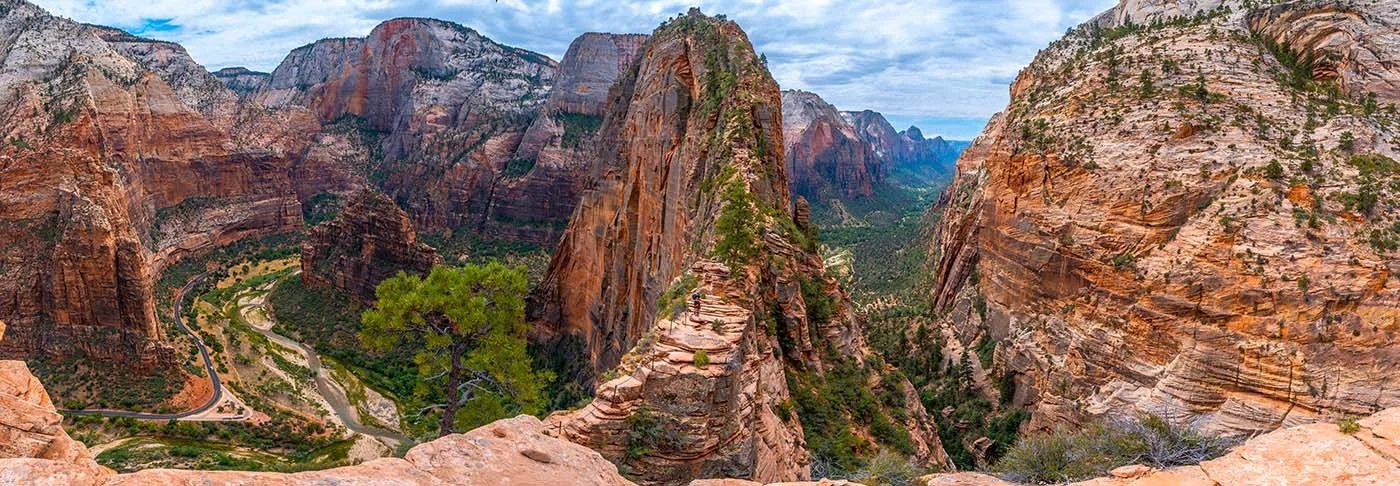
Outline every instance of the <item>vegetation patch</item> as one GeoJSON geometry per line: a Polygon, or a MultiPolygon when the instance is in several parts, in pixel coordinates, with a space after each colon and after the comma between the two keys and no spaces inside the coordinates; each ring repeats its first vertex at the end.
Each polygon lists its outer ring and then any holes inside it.
{"type": "Polygon", "coordinates": [[[1134,420],[1092,425],[1081,431],[1058,431],[1030,436],[1023,439],[1001,459],[993,469],[1007,480],[1026,483],[1055,484],[1104,476],[1112,469],[1130,464],[1141,464],[1160,469],[1197,464],[1223,455],[1239,441],[1207,434],[1193,427],[1175,424],[1153,415],[1144,415],[1134,420]]]}

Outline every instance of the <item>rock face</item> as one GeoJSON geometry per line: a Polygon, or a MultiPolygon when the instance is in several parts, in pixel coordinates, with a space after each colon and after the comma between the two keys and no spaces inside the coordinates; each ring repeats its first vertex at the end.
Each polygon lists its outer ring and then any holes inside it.
{"type": "Polygon", "coordinates": [[[843,117],[872,149],[877,158],[882,159],[890,171],[889,177],[905,185],[930,185],[949,177],[959,156],[968,146],[968,142],[944,140],[941,136],[926,140],[917,126],[898,133],[880,113],[867,110],[859,112],[843,112],[843,117]]]}
{"type": "Polygon", "coordinates": [[[271,74],[267,73],[254,71],[241,67],[224,68],[211,74],[229,89],[241,96],[246,95],[264,88],[271,79],[271,74]]]}
{"type": "Polygon", "coordinates": [[[887,181],[914,186],[930,185],[948,177],[958,156],[967,144],[963,142],[947,142],[941,138],[925,139],[917,126],[898,133],[881,114],[873,111],[841,112],[815,94],[798,90],[783,91],[783,133],[786,152],[786,169],[789,175],[792,193],[815,200],[822,200],[834,195],[841,198],[873,197],[878,187],[887,181]]]}
{"type": "Polygon", "coordinates": [[[219,124],[231,110],[218,82],[195,66],[178,46],[147,41],[53,17],[25,2],[5,0],[0,9],[0,130],[6,142],[0,149],[0,270],[0,317],[11,323],[10,338],[0,345],[0,355],[15,356],[85,357],[100,361],[121,361],[141,367],[155,366],[169,357],[157,331],[150,279],[167,264],[189,252],[246,237],[291,229],[299,225],[300,207],[287,174],[292,162],[279,154],[238,148],[219,124]]]}
{"type": "MultiPolygon", "coordinates": [[[[588,363],[581,376],[564,376],[586,382],[610,369],[619,376],[599,385],[595,401],[579,410],[550,417],[548,424],[561,437],[594,447],[646,484],[685,484],[694,478],[733,477],[764,481],[806,479],[811,473],[799,414],[779,411],[791,396],[789,386],[819,379],[841,356],[861,364],[865,356],[860,326],[849,311],[849,302],[814,250],[794,245],[802,236],[791,219],[781,134],[780,96],[776,85],[738,25],[692,12],[663,25],[646,43],[635,66],[616,86],[601,128],[602,160],[541,286],[533,297],[532,314],[538,317],[537,339],[567,360],[588,363]],[[832,306],[831,312],[809,321],[807,298],[832,306]],[[688,295],[702,295],[698,310],[688,295]]],[[[927,465],[946,465],[947,459],[917,400],[904,415],[916,457],[927,465]]],[[[870,375],[872,386],[911,388],[905,380],[882,382],[870,375]]]]}
{"type": "MultiPolygon", "coordinates": [[[[23,361],[0,361],[0,459],[13,458],[30,458],[45,459],[73,465],[87,473],[100,473],[103,469],[97,464],[84,446],[70,438],[62,426],[61,420],[44,388],[30,373],[23,361]]],[[[5,325],[0,321],[0,341],[4,337],[5,325]]],[[[4,477],[5,472],[0,472],[0,478],[4,477]]]]}
{"type": "Polygon", "coordinates": [[[294,50],[272,74],[266,85],[244,97],[272,109],[304,109],[314,114],[327,132],[354,132],[373,155],[366,173],[425,229],[462,229],[483,234],[549,242],[558,232],[529,230],[553,225],[552,220],[495,207],[501,193],[531,177],[530,167],[514,158],[523,136],[548,98],[556,72],[555,62],[540,54],[498,44],[470,29],[453,23],[429,19],[395,19],[379,25],[364,39],[328,39],[294,50]]]}
{"type": "Polygon", "coordinates": [[[441,259],[433,248],[419,242],[409,217],[385,195],[371,191],[363,191],[356,194],[336,218],[313,228],[302,246],[302,277],[308,284],[333,286],[348,295],[367,303],[375,300],[375,291],[378,284],[402,271],[425,276],[441,259]]]}
{"type": "Polygon", "coordinates": [[[813,199],[828,197],[834,195],[845,198],[874,196],[874,186],[883,181],[889,169],[847,120],[831,105],[815,94],[803,91],[784,91],[782,95],[783,107],[783,135],[786,152],[786,166],[793,194],[813,199]]]}
{"type": "Polygon", "coordinates": [[[1239,2],[1226,2],[1228,9],[1203,10],[1221,2],[1125,2],[1046,49],[1015,81],[1009,110],[995,118],[959,162],[957,178],[942,200],[943,221],[932,243],[935,308],[953,310],[949,323],[965,345],[985,334],[998,342],[994,367],[1017,384],[1015,402],[1035,410],[1033,426],[1081,422],[1091,417],[1147,410],[1179,419],[1200,418],[1206,427],[1226,432],[1256,432],[1309,421],[1322,414],[1367,414],[1400,403],[1400,377],[1382,371],[1400,362],[1394,334],[1400,327],[1400,279],[1396,279],[1397,184],[1395,60],[1400,58],[1400,5],[1385,1],[1299,2],[1254,10],[1239,2]],[[985,320],[969,310],[977,297],[986,298],[985,320]],[[1190,17],[1167,21],[1168,6],[1190,17]]]}
{"type": "Polygon", "coordinates": [[[587,33],[574,41],[560,63],[556,80],[548,100],[525,133],[511,162],[512,166],[494,192],[495,201],[488,220],[528,222],[500,228],[499,232],[509,238],[553,244],[559,240],[583,194],[592,169],[600,162],[597,136],[608,101],[609,90],[626,71],[632,67],[647,36],[587,33]]]}

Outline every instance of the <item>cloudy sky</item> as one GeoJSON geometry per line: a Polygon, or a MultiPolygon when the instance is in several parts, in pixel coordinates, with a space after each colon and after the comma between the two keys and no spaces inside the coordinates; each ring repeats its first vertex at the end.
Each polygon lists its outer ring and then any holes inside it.
{"type": "Polygon", "coordinates": [[[975,137],[988,117],[1005,107],[1008,84],[1037,51],[1075,25],[1112,6],[1117,0],[664,0],[32,0],[52,12],[84,22],[121,27],[139,35],[178,42],[186,46],[196,60],[212,69],[239,65],[270,72],[290,49],[327,37],[364,37],[380,20],[406,16],[443,18],[469,26],[502,43],[537,51],[559,59],[575,36],[587,31],[648,33],[664,20],[696,4],[709,14],[726,14],[746,28],[757,49],[767,54],[772,72],[783,87],[813,91],[843,110],[871,109],[885,113],[898,128],[917,123],[927,135],[941,134],[959,139],[975,137]]]}

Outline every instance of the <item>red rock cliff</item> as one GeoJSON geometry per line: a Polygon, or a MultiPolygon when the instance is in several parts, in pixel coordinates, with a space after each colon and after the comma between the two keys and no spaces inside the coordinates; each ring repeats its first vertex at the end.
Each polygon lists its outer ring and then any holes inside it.
{"type": "Polygon", "coordinates": [[[374,302],[377,284],[403,271],[412,274],[426,275],[441,259],[431,247],[418,242],[413,226],[407,215],[386,196],[373,191],[363,191],[356,194],[337,217],[313,228],[302,246],[302,277],[308,283],[318,285],[330,285],[363,302],[374,302]]]}
{"type": "MultiPolygon", "coordinates": [[[[10,336],[0,347],[8,356],[79,356],[152,365],[164,356],[155,319],[151,280],[165,265],[191,251],[245,237],[294,228],[300,221],[300,208],[287,175],[290,161],[274,153],[236,149],[225,131],[199,109],[194,82],[172,85],[164,77],[191,64],[180,49],[160,50],[112,32],[52,17],[28,3],[9,1],[0,18],[0,52],[6,53],[0,66],[0,131],[6,142],[0,151],[0,251],[0,317],[11,323],[10,336]]],[[[218,103],[206,106],[213,114],[218,103]]]]}
{"type": "Polygon", "coordinates": [[[998,342],[994,369],[1017,382],[1016,403],[1032,407],[1038,427],[1148,410],[1234,433],[1267,430],[1332,414],[1364,415],[1400,403],[1400,381],[1384,371],[1400,362],[1394,335],[1400,323],[1400,279],[1395,279],[1398,208],[1386,202],[1399,195],[1395,122],[1394,59],[1400,58],[1400,6],[1387,1],[1301,2],[1254,10],[1239,2],[1225,2],[1230,9],[1193,9],[1187,2],[1127,1],[1051,46],[1017,78],[1008,110],[997,117],[959,162],[957,179],[944,196],[944,217],[931,248],[937,285],[931,298],[939,309],[952,309],[950,324],[966,344],[987,333],[998,342]],[[986,301],[985,321],[967,305],[980,294],[986,301]],[[1186,17],[1173,20],[1170,13],[1184,8],[1186,17]]]}

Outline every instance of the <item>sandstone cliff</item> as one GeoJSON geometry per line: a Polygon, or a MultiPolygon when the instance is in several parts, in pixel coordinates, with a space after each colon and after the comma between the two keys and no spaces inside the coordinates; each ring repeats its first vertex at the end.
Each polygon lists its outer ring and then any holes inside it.
{"type": "Polygon", "coordinates": [[[213,72],[212,75],[236,94],[243,96],[264,88],[271,78],[271,73],[257,72],[241,67],[232,67],[213,72]]]}
{"type": "Polygon", "coordinates": [[[783,105],[783,134],[786,151],[786,167],[793,193],[814,200],[833,196],[845,198],[874,196],[874,186],[882,182],[889,170],[875,150],[835,108],[815,94],[803,91],[784,91],[782,95],[783,105]]]}
{"type": "MultiPolygon", "coordinates": [[[[505,188],[529,177],[530,170],[514,157],[528,126],[547,100],[556,72],[556,63],[543,55],[498,44],[461,25],[438,20],[409,18],[383,22],[364,39],[328,39],[294,50],[258,89],[244,97],[272,109],[308,110],[328,132],[349,132],[372,153],[362,171],[406,210],[421,228],[437,230],[459,228],[489,236],[515,237],[547,243],[558,233],[549,231],[558,215],[520,212],[496,207],[505,188]]],[[[546,203],[540,208],[520,203],[525,209],[553,210],[546,203]]],[[[543,200],[550,194],[530,194],[543,200]]]]}
{"type": "Polygon", "coordinates": [[[159,342],[150,280],[163,266],[189,252],[244,237],[291,229],[299,224],[300,207],[287,176],[290,161],[272,152],[237,149],[217,123],[227,99],[177,46],[151,42],[53,17],[25,1],[5,0],[0,7],[0,127],[5,143],[0,149],[0,242],[0,317],[11,323],[10,336],[0,347],[6,356],[78,356],[152,366],[168,357],[159,342]]]}
{"type": "MultiPolygon", "coordinates": [[[[863,384],[905,395],[913,390],[907,383],[866,360],[859,324],[850,313],[848,299],[826,271],[810,237],[792,221],[781,136],[781,102],[777,87],[738,25],[694,11],[666,23],[648,39],[637,62],[614,88],[601,131],[602,159],[541,286],[533,297],[532,314],[540,318],[537,339],[555,354],[588,364],[579,376],[564,377],[588,382],[602,376],[595,401],[579,410],[552,416],[547,423],[561,436],[599,450],[644,484],[684,484],[694,478],[736,477],[768,482],[808,478],[811,461],[803,431],[802,414],[813,392],[839,364],[863,384]],[[698,310],[689,295],[703,294],[698,310]]],[[[896,424],[908,441],[899,445],[925,465],[946,465],[947,459],[917,400],[907,400],[896,424]]],[[[847,412],[838,405],[828,409],[832,429],[877,449],[865,425],[835,425],[847,412]]],[[[884,410],[874,414],[890,424],[884,410]]]]}
{"type": "Polygon", "coordinates": [[[1395,149],[1400,6],[1388,1],[1327,2],[1303,1],[1262,8],[1253,2],[1127,0],[1046,49],[1012,86],[1012,101],[959,161],[957,179],[942,199],[943,220],[932,243],[935,308],[951,310],[948,327],[965,346],[985,335],[997,343],[993,371],[1015,381],[1015,402],[1035,411],[1034,426],[1081,422],[1091,417],[1147,410],[1177,418],[1200,418],[1208,428],[1226,432],[1266,431],[1336,413],[1363,415],[1400,403],[1400,381],[1388,370],[1400,362],[1394,335],[1400,323],[1400,284],[1396,254],[1400,166],[1395,149]],[[985,300],[984,313],[969,303],[985,300]]]}
{"type": "Polygon", "coordinates": [[[919,187],[935,184],[950,177],[956,160],[967,144],[963,142],[949,142],[940,137],[926,140],[916,126],[901,132],[895,130],[882,114],[873,111],[841,112],[815,94],[798,90],[783,91],[783,134],[787,157],[786,166],[793,194],[814,200],[824,200],[833,196],[841,198],[874,197],[882,184],[890,183],[919,187]]]}
{"type": "MultiPolygon", "coordinates": [[[[31,458],[51,460],[74,466],[86,473],[102,473],[104,468],[98,465],[84,446],[70,438],[62,426],[62,421],[43,386],[31,374],[23,361],[0,361],[0,458],[31,458]]],[[[0,341],[4,337],[5,325],[0,321],[0,341]]],[[[4,472],[0,472],[0,477],[4,477],[4,472]]]]}
{"type": "Polygon", "coordinates": [[[387,196],[373,191],[362,191],[354,196],[337,217],[313,228],[301,248],[302,279],[312,285],[331,285],[348,295],[363,302],[373,302],[378,284],[402,271],[412,274],[426,275],[441,259],[433,248],[418,242],[411,220],[387,196]]]}
{"type": "Polygon", "coordinates": [[[503,222],[497,231],[500,235],[519,240],[542,242],[552,245],[558,242],[584,192],[589,174],[599,162],[599,142],[597,137],[608,101],[609,90],[633,65],[647,36],[587,33],[574,40],[559,65],[556,80],[548,99],[524,134],[502,179],[493,194],[495,200],[486,219],[503,222]]]}

